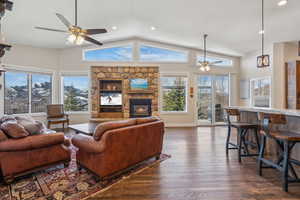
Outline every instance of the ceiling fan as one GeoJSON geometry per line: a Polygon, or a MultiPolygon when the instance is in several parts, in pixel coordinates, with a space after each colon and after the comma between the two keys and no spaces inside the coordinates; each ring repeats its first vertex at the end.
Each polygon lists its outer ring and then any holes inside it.
{"type": "Polygon", "coordinates": [[[41,27],[36,27],[34,28],[48,31],[60,32],[65,33],[69,33],[68,41],[72,43],[77,45],[81,45],[84,41],[84,40],[97,45],[103,45],[102,43],[90,37],[89,35],[94,35],[98,34],[107,33],[107,30],[105,29],[83,29],[80,27],[78,25],[77,20],[78,22],[77,11],[77,0],[75,0],[75,25],[73,25],[62,15],[58,13],[56,13],[56,15],[59,19],[68,29],[69,30],[62,30],[49,28],[41,27]]]}
{"type": "Polygon", "coordinates": [[[207,61],[207,46],[206,48],[207,39],[208,35],[206,34],[204,34],[204,54],[203,61],[199,61],[200,66],[200,70],[206,72],[210,71],[210,66],[220,63],[224,62],[223,61],[219,61],[211,62],[207,61]]]}

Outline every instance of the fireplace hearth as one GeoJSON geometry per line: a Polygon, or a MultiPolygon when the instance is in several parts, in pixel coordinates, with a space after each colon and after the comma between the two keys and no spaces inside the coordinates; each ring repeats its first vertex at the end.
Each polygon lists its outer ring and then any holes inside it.
{"type": "Polygon", "coordinates": [[[130,99],[130,118],[143,117],[148,117],[152,115],[151,104],[152,106],[152,100],[150,99],[130,99]]]}

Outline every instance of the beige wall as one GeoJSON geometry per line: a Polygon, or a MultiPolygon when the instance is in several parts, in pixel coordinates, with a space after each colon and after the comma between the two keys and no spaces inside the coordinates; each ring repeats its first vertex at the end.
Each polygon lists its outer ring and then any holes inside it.
{"type": "MultiPolygon", "coordinates": [[[[61,92],[59,82],[61,74],[79,74],[81,73],[88,74],[90,66],[149,66],[149,63],[139,63],[135,62],[125,63],[114,63],[92,62],[87,62],[82,60],[82,50],[90,47],[77,47],[65,49],[44,49],[19,45],[14,45],[11,51],[7,53],[3,62],[8,65],[12,65],[23,66],[25,69],[31,67],[49,70],[54,70],[54,80],[55,84],[54,93],[54,103],[59,102],[61,92]]],[[[161,113],[161,117],[163,118],[168,126],[192,126],[197,125],[197,121],[196,117],[197,113],[196,100],[197,95],[196,90],[196,77],[201,73],[196,65],[196,55],[201,52],[201,50],[182,47],[142,40],[138,39],[122,41],[106,44],[105,47],[124,44],[130,42],[135,45],[139,42],[144,42],[148,44],[152,44],[166,47],[180,49],[185,51],[189,51],[189,63],[151,63],[152,66],[160,66],[160,74],[185,74],[188,78],[188,87],[194,87],[194,98],[191,98],[188,93],[188,107],[186,113],[176,114],[169,114],[161,113]]],[[[230,58],[234,60],[234,66],[227,68],[213,68],[209,74],[227,74],[231,73],[235,78],[231,84],[236,86],[239,78],[240,58],[228,56],[220,54],[210,53],[213,55],[221,57],[230,58]]],[[[71,123],[87,123],[90,116],[88,113],[82,113],[80,114],[71,114],[71,123]]],[[[235,89],[231,93],[231,102],[238,103],[238,87],[231,87],[235,89]]],[[[45,116],[37,116],[38,119],[45,119],[45,116]]],[[[1,101],[3,101],[3,89],[1,91],[1,101]]]]}
{"type": "MultiPolygon", "coordinates": [[[[270,67],[262,68],[257,68],[257,56],[261,54],[261,51],[259,51],[251,52],[242,57],[241,60],[240,75],[239,80],[245,80],[249,81],[252,79],[264,77],[272,77],[273,61],[272,63],[273,55],[273,45],[266,47],[265,53],[270,55],[271,62],[271,66],[270,67]]],[[[240,99],[239,102],[241,106],[250,106],[250,96],[249,99],[240,99]]]]}
{"type": "MultiPolygon", "coordinates": [[[[280,43],[275,43],[266,49],[266,53],[270,55],[271,61],[271,66],[269,67],[260,69],[256,67],[256,59],[257,55],[261,54],[259,51],[250,53],[246,55],[241,58],[241,67],[240,80],[249,80],[253,78],[266,77],[268,76],[272,78],[272,85],[271,89],[272,97],[272,107],[282,109],[280,108],[285,108],[285,63],[291,61],[300,60],[300,58],[298,55],[298,44],[295,42],[284,42],[280,43]]],[[[250,100],[248,99],[246,100],[240,100],[240,105],[245,106],[250,106],[250,100]]]]}

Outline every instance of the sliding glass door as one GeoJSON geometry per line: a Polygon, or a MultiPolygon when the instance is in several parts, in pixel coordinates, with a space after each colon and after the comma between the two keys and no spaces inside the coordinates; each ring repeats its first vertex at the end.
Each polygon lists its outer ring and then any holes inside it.
{"type": "Polygon", "coordinates": [[[224,121],[224,107],[229,105],[229,75],[199,75],[197,80],[198,92],[197,104],[198,108],[198,120],[200,124],[208,124],[206,123],[212,124],[224,121]]]}

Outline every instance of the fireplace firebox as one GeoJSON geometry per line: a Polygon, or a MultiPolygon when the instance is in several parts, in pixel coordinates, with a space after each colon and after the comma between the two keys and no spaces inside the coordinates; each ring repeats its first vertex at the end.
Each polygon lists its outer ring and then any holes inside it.
{"type": "Polygon", "coordinates": [[[151,104],[152,104],[152,100],[150,99],[130,99],[130,116],[131,118],[142,117],[148,117],[152,115],[151,104]]]}

